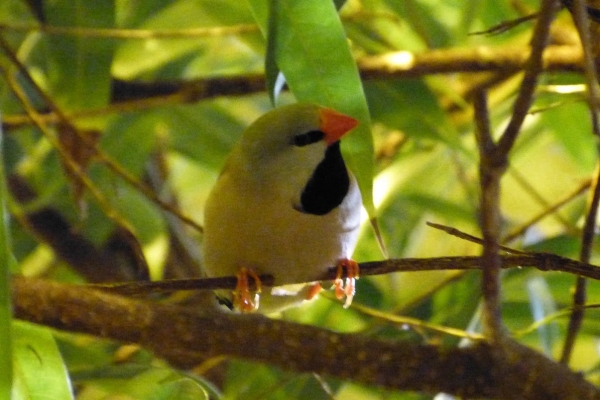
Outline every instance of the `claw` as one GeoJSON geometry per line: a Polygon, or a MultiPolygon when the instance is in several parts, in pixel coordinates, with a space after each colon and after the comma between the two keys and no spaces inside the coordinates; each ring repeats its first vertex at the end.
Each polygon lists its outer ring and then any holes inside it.
{"type": "Polygon", "coordinates": [[[262,288],[262,284],[257,274],[253,270],[242,267],[237,274],[237,282],[235,290],[233,292],[233,307],[243,313],[255,312],[259,306],[259,294],[262,288]],[[250,289],[248,276],[254,280],[256,286],[256,290],[253,296],[250,289]]]}
{"type": "Polygon", "coordinates": [[[335,296],[339,299],[346,298],[344,305],[344,308],[349,307],[352,302],[355,292],[356,287],[355,286],[356,280],[359,279],[359,272],[360,270],[357,262],[350,259],[340,259],[337,264],[337,271],[336,278],[334,281],[335,296]],[[343,271],[346,268],[347,275],[345,285],[342,279],[343,271]]]}

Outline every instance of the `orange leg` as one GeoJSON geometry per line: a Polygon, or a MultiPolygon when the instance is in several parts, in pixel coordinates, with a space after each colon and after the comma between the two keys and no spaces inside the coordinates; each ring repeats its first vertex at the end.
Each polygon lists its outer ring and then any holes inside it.
{"type": "Polygon", "coordinates": [[[308,292],[306,296],[306,300],[310,300],[317,296],[322,289],[323,289],[320,283],[316,282],[318,283],[315,283],[310,287],[308,292]]]}
{"type": "Polygon", "coordinates": [[[260,279],[253,270],[242,267],[237,274],[237,282],[235,290],[233,292],[233,302],[234,308],[244,313],[253,312],[257,310],[259,306],[259,293],[261,292],[262,286],[260,279]],[[256,286],[256,290],[253,297],[249,285],[249,276],[254,280],[256,286]]]}
{"type": "Polygon", "coordinates": [[[346,297],[344,308],[349,307],[352,302],[355,292],[355,283],[359,276],[359,272],[360,270],[357,262],[350,259],[340,259],[337,264],[337,271],[336,278],[334,281],[335,295],[340,300],[346,297]],[[346,268],[347,275],[345,285],[342,279],[343,271],[346,268]]]}

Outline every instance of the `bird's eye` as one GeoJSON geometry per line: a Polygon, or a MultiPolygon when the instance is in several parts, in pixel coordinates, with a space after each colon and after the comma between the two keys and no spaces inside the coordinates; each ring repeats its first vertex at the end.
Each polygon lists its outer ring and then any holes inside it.
{"type": "Polygon", "coordinates": [[[314,130],[301,134],[293,136],[293,145],[301,147],[323,140],[325,135],[322,131],[318,130],[314,130]]]}

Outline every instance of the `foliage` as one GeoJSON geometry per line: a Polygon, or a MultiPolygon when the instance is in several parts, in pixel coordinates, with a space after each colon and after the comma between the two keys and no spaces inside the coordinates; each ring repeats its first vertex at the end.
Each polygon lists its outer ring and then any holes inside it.
{"type": "MultiPolygon", "coordinates": [[[[6,199],[13,219],[11,251],[18,262],[12,273],[73,283],[131,280],[148,273],[153,279],[198,277],[200,232],[173,215],[157,199],[173,206],[201,225],[204,201],[228,152],[246,126],[273,106],[299,100],[313,100],[350,113],[364,122],[343,150],[358,178],[370,212],[376,212],[390,258],[480,255],[481,246],[425,225],[430,220],[480,237],[479,158],[472,107],[473,93],[487,89],[493,137],[498,137],[509,121],[522,75],[506,57],[491,67],[484,62],[507,52],[524,58],[535,20],[527,21],[500,34],[473,34],[538,10],[538,1],[350,0],[337,12],[333,4],[321,1],[196,0],[130,2],[102,0],[91,2],[57,0],[45,3],[5,0],[0,4],[1,70],[0,102],[4,132],[3,151],[10,192],[6,199]],[[467,67],[445,51],[480,48],[480,68],[467,67]],[[423,64],[413,55],[435,53],[449,66],[444,71],[423,64]],[[275,80],[282,71],[292,91],[277,91],[275,80]],[[36,89],[11,55],[18,58],[45,96],[36,89]],[[274,3],[281,5],[270,21],[268,11],[274,3]],[[277,36],[263,37],[275,26],[277,36]]],[[[190,371],[177,370],[146,351],[104,340],[10,320],[8,296],[0,280],[0,334],[13,330],[13,398],[36,398],[51,388],[50,398],[98,399],[103,398],[176,399],[189,398],[370,398],[417,399],[431,396],[398,392],[312,375],[298,375],[244,360],[208,360],[190,371]],[[43,379],[31,379],[41,363],[48,372],[43,379]]],[[[570,67],[550,69],[541,76],[533,104],[510,155],[510,165],[501,183],[501,236],[507,246],[527,251],[545,251],[577,260],[587,207],[585,192],[597,166],[597,145],[592,131],[578,59],[570,67]]],[[[402,272],[360,279],[355,303],[393,315],[409,316],[429,324],[454,328],[463,334],[480,332],[481,273],[458,270],[402,272]]],[[[552,358],[559,359],[567,329],[572,295],[574,275],[519,267],[502,273],[502,318],[511,336],[552,358]]],[[[285,313],[282,318],[333,330],[445,346],[467,345],[468,340],[442,330],[385,321],[358,307],[346,309],[325,295],[311,303],[285,313]]],[[[597,309],[588,310],[569,365],[598,385],[597,309]]],[[[568,11],[561,11],[554,24],[551,43],[575,48],[579,43],[568,11]]],[[[366,262],[383,258],[366,217],[355,259],[366,262]]],[[[588,304],[600,303],[597,281],[588,285],[588,304]]],[[[11,355],[0,348],[0,368],[8,369],[11,355]]],[[[8,274],[9,262],[2,262],[2,274],[8,274]]],[[[0,335],[0,347],[10,343],[0,335]]],[[[590,263],[600,262],[594,251],[590,263]]]]}

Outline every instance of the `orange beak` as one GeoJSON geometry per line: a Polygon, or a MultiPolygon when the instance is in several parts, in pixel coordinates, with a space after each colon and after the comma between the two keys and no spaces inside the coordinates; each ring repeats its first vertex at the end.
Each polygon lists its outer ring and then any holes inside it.
{"type": "Polygon", "coordinates": [[[325,135],[325,140],[328,146],[338,141],[345,134],[357,126],[359,121],[353,118],[328,108],[324,108],[319,111],[320,123],[320,129],[325,135]]]}

